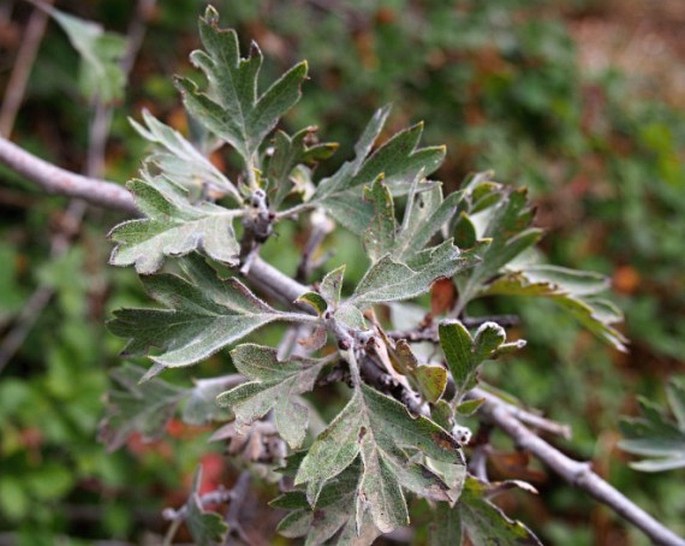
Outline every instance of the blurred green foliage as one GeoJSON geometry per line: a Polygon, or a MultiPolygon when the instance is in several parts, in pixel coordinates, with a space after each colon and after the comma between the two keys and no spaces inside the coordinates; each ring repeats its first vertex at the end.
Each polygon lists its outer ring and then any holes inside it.
{"type": "MultiPolygon", "coordinates": [[[[685,489],[668,475],[644,476],[628,468],[624,456],[616,450],[618,415],[636,411],[635,393],[662,399],[665,378],[683,368],[685,349],[685,161],[685,114],[671,105],[636,92],[630,77],[615,70],[590,75],[580,64],[568,25],[590,11],[609,21],[621,14],[603,10],[601,1],[462,0],[454,2],[407,0],[346,1],[223,0],[215,4],[242,36],[257,39],[266,55],[265,81],[304,57],[309,61],[311,82],[304,86],[304,100],[286,117],[290,131],[312,124],[320,126],[322,138],[341,142],[338,163],[351,152],[351,142],[373,110],[389,101],[395,103],[388,133],[419,120],[426,120],[424,143],[448,145],[447,160],[437,176],[454,190],[469,171],[494,168],[499,179],[530,187],[539,205],[538,223],[551,231],[543,243],[552,263],[611,274],[626,316],[625,332],[632,344],[629,356],[611,353],[549,305],[490,302],[478,312],[516,312],[522,315],[521,335],[530,341],[525,357],[490,371],[489,379],[574,428],[574,439],[566,447],[580,457],[594,458],[597,469],[621,490],[679,532],[684,532],[685,489]]],[[[40,286],[54,289],[53,301],[40,315],[23,346],[0,375],[0,534],[17,531],[20,544],[51,544],[55,536],[73,537],[64,544],[108,537],[139,540],[144,529],[161,530],[160,508],[182,502],[194,469],[206,447],[207,434],[184,431],[148,447],[136,443],[110,455],[95,440],[108,368],[118,365],[121,344],[103,329],[111,309],[143,302],[134,273],[106,267],[109,246],[104,236],[117,216],[90,210],[73,248],[56,261],[49,257],[50,234],[58,229],[66,199],[47,198],[6,170],[1,170],[0,221],[0,330],[9,333],[31,294],[40,286]]],[[[174,127],[185,128],[170,75],[188,73],[187,53],[197,45],[195,21],[204,4],[191,0],[159,3],[149,21],[147,35],[122,103],[115,108],[107,159],[107,177],[122,182],[133,175],[144,152],[142,142],[125,120],[145,107],[174,127]]],[[[61,165],[80,171],[88,141],[88,104],[78,93],[78,57],[59,28],[52,24],[43,40],[13,136],[20,144],[61,165]]],[[[536,522],[535,531],[547,542],[562,545],[598,543],[610,536],[624,544],[644,544],[644,540],[602,508],[587,509],[587,498],[547,476],[538,485],[548,503],[511,499],[522,520],[536,522]]],[[[114,0],[86,3],[65,0],[56,7],[123,33],[134,13],[133,4],[114,0]]],[[[328,265],[347,263],[348,280],[365,271],[348,233],[337,230],[326,245],[337,252],[328,265]]],[[[276,236],[265,247],[264,256],[291,275],[299,259],[299,248],[280,245],[276,236]]],[[[22,33],[31,7],[19,3],[11,23],[22,33]]],[[[216,356],[198,374],[226,367],[227,356],[216,356]]],[[[18,40],[3,55],[3,67],[12,66],[18,40]]],[[[297,225],[281,225],[283,240],[297,225]]],[[[0,85],[6,86],[10,70],[3,69],[0,85]]],[[[233,472],[222,467],[224,479],[233,472]]]]}

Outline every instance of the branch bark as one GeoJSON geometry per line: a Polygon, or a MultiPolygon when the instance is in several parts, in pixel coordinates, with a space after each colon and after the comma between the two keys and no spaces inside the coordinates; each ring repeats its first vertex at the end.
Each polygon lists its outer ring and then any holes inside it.
{"type": "Polygon", "coordinates": [[[120,210],[129,214],[139,214],[132,195],[126,188],[114,183],[86,177],[57,167],[31,154],[3,137],[0,137],[0,161],[29,180],[39,185],[49,193],[81,198],[92,204],[105,208],[120,210]]]}
{"type": "MultiPolygon", "coordinates": [[[[509,405],[495,397],[488,397],[480,409],[481,413],[507,434],[523,449],[527,450],[570,484],[586,492],[640,529],[655,543],[672,546],[685,546],[685,541],[663,525],[591,470],[590,463],[573,460],[539,437],[522,423],[509,405]]],[[[0,138],[0,161],[52,193],[59,193],[83,198],[96,205],[120,210],[132,214],[138,214],[133,197],[126,189],[113,183],[87,178],[56,167],[28,153],[5,139],[0,138]]],[[[258,258],[251,266],[249,278],[266,287],[284,301],[291,303],[309,289],[258,258]]],[[[472,395],[477,398],[482,393],[477,392],[472,395]]]]}
{"type": "Polygon", "coordinates": [[[685,546],[685,539],[678,536],[655,519],[594,472],[589,462],[581,462],[570,458],[538,436],[518,420],[505,402],[499,403],[495,397],[489,397],[480,408],[481,413],[513,439],[520,448],[527,450],[571,485],[584,491],[597,500],[609,507],[625,519],[640,529],[656,544],[672,546],[685,546]]]}

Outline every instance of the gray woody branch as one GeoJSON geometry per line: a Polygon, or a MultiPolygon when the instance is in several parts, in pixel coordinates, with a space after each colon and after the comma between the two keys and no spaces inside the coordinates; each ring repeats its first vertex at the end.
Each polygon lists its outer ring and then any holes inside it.
{"type": "MultiPolygon", "coordinates": [[[[590,464],[573,460],[539,437],[521,422],[510,405],[493,396],[487,398],[480,408],[482,414],[514,440],[519,447],[530,452],[571,485],[584,491],[613,510],[645,533],[654,543],[672,546],[685,546],[685,540],[671,531],[617,490],[590,469],[590,464]]],[[[0,161],[51,193],[80,197],[95,205],[123,211],[130,214],[138,214],[133,197],[125,188],[113,183],[80,176],[50,164],[30,154],[0,136],[0,161]]],[[[249,278],[290,304],[309,288],[292,279],[258,258],[251,266],[249,278]]]]}

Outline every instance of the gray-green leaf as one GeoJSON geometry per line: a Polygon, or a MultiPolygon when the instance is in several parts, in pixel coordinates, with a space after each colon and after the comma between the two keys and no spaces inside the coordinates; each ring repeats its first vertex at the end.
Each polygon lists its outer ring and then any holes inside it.
{"type": "Polygon", "coordinates": [[[308,409],[297,399],[299,395],[312,389],[325,361],[305,358],[292,357],[286,361],[278,361],[276,349],[246,343],[237,347],[230,353],[237,369],[252,381],[243,384],[221,394],[217,399],[218,404],[230,408],[240,422],[248,424],[264,416],[273,409],[274,423],[278,431],[293,449],[299,447],[304,440],[309,420],[308,409]]]}
{"type": "Polygon", "coordinates": [[[553,301],[577,320],[581,325],[601,339],[609,343],[619,350],[625,351],[626,338],[611,325],[622,320],[622,314],[612,303],[596,295],[607,288],[607,281],[604,276],[596,273],[581,271],[546,265],[531,265],[504,274],[483,288],[479,295],[509,295],[547,298],[553,301]]]}
{"type": "Polygon", "coordinates": [[[458,442],[447,432],[425,417],[412,417],[403,405],[363,384],[354,391],[352,398],[343,410],[314,442],[301,464],[295,479],[296,484],[308,484],[308,500],[313,505],[317,504],[317,493],[326,489],[318,485],[336,478],[360,456],[362,461],[357,492],[356,517],[359,523],[369,511],[376,527],[385,533],[409,522],[402,486],[406,487],[424,496],[438,500],[450,500],[449,487],[440,478],[407,454],[407,448],[439,461],[463,466],[464,462],[458,442]]]}
{"type": "Polygon", "coordinates": [[[167,307],[162,309],[124,309],[115,312],[115,319],[109,323],[110,330],[118,336],[130,339],[125,351],[130,354],[143,354],[152,346],[159,347],[162,351],[151,359],[163,367],[185,366],[201,361],[226,346],[237,341],[256,329],[275,320],[312,320],[309,316],[279,312],[259,299],[235,278],[220,282],[215,273],[199,258],[188,260],[186,274],[190,277],[187,281],[175,275],[163,274],[142,278],[145,289],[152,297],[167,307]]]}
{"type": "Polygon", "coordinates": [[[381,303],[408,299],[419,295],[428,291],[432,282],[441,277],[449,277],[457,272],[473,265],[473,255],[469,253],[460,253],[459,249],[455,247],[450,239],[435,247],[423,251],[415,256],[413,260],[407,263],[398,262],[390,255],[386,255],[370,268],[359,283],[349,302],[362,308],[374,303],[381,303]]]}
{"type": "Polygon", "coordinates": [[[477,384],[477,372],[484,360],[494,357],[499,349],[505,342],[506,335],[502,327],[493,322],[486,322],[480,326],[473,338],[461,321],[450,321],[439,324],[439,339],[450,371],[454,380],[456,390],[454,399],[455,404],[459,404],[467,392],[477,384]]]}
{"type": "Polygon", "coordinates": [[[110,257],[110,264],[120,266],[134,265],[139,274],[148,275],[157,271],[162,266],[166,256],[182,256],[197,250],[203,250],[210,257],[231,266],[237,264],[240,248],[233,229],[233,221],[241,212],[237,210],[230,210],[204,201],[194,204],[190,203],[180,189],[166,182],[159,176],[153,177],[143,173],[147,180],[133,180],[127,185],[135,195],[137,204],[147,217],[123,222],[111,230],[109,237],[117,243],[110,257]]]}
{"type": "Polygon", "coordinates": [[[441,546],[445,544],[456,545],[463,544],[463,538],[467,536],[473,546],[488,546],[492,545],[511,546],[541,546],[540,540],[521,522],[512,520],[505,515],[502,511],[487,500],[488,486],[472,478],[468,478],[458,502],[452,509],[445,503],[440,503],[437,507],[432,525],[431,546],[441,546]]]}
{"type": "Polygon", "coordinates": [[[218,28],[218,13],[210,6],[200,20],[199,28],[201,40],[206,51],[196,50],[191,55],[191,61],[206,74],[209,84],[208,92],[203,94],[191,80],[181,78],[176,81],[183,93],[185,107],[212,132],[235,148],[243,158],[247,166],[253,166],[254,155],[266,136],[273,130],[281,116],[297,102],[301,95],[300,86],[307,73],[307,64],[303,62],[296,65],[284,74],[263,93],[258,94],[258,78],[263,59],[261,52],[256,44],[252,44],[250,52],[246,58],[241,57],[237,35],[234,30],[218,28]]]}
{"type": "Polygon", "coordinates": [[[142,111],[144,126],[132,119],[128,120],[139,134],[149,141],[157,145],[159,149],[149,156],[148,160],[158,166],[166,178],[185,189],[191,195],[196,195],[199,201],[203,193],[212,190],[229,194],[238,205],[242,202],[241,197],[234,185],[211,163],[209,159],[179,133],[179,132],[159,121],[146,110],[142,111]]]}

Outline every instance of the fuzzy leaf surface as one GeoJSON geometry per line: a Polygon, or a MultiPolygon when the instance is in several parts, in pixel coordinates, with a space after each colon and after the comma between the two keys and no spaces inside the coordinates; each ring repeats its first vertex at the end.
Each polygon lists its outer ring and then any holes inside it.
{"type": "Polygon", "coordinates": [[[371,184],[382,175],[385,184],[393,194],[408,192],[418,172],[426,176],[435,171],[443,161],[446,149],[442,146],[417,148],[424,126],[419,124],[397,133],[371,154],[374,143],[380,134],[390,110],[386,107],[376,112],[367,126],[355,147],[355,158],[347,162],[332,176],[321,181],[311,201],[323,206],[333,217],[355,233],[361,234],[373,215],[373,207],[362,196],[359,187],[371,184]],[[358,210],[354,220],[366,220],[366,222],[349,221],[346,217],[344,211],[351,213],[358,210]]]}
{"type": "Polygon", "coordinates": [[[309,420],[309,411],[298,399],[299,395],[312,389],[325,361],[293,357],[286,361],[278,361],[276,349],[251,344],[237,346],[230,354],[237,369],[251,380],[221,394],[216,400],[219,405],[228,407],[235,415],[239,422],[249,424],[262,417],[272,410],[277,430],[293,449],[299,447],[304,440],[309,420]]]}
{"type": "Polygon", "coordinates": [[[229,265],[237,265],[240,248],[233,229],[233,221],[241,211],[226,209],[205,201],[194,204],[189,202],[180,189],[165,181],[162,177],[146,175],[146,180],[133,180],[127,186],[134,193],[138,207],[146,214],[146,218],[126,221],[113,228],[108,237],[117,243],[110,257],[110,264],[120,266],[134,265],[137,272],[142,275],[149,275],[159,270],[167,256],[183,256],[200,249],[213,259],[229,265]]]}
{"type": "Polygon", "coordinates": [[[461,321],[451,321],[440,323],[438,331],[441,345],[449,368],[455,383],[455,400],[457,404],[461,402],[465,394],[477,384],[477,372],[483,361],[496,355],[498,349],[504,344],[506,336],[502,327],[493,322],[486,322],[481,325],[473,338],[461,321]]]}
{"type": "Polygon", "coordinates": [[[130,354],[145,354],[151,346],[160,347],[161,353],[150,358],[162,367],[176,367],[189,365],[201,361],[226,346],[232,344],[263,325],[281,319],[286,320],[311,319],[305,315],[283,313],[274,309],[258,298],[236,278],[220,281],[215,273],[200,258],[185,261],[187,280],[175,275],[161,274],[142,278],[143,285],[150,296],[166,307],[161,309],[124,309],[115,312],[115,319],[109,323],[110,330],[116,335],[130,339],[124,351],[130,354]]]}
{"type": "Polygon", "coordinates": [[[222,193],[229,194],[236,203],[241,203],[242,199],[236,188],[209,160],[206,156],[177,131],[156,119],[148,110],[142,112],[144,125],[132,119],[129,120],[138,133],[150,142],[154,143],[157,149],[147,158],[159,168],[166,178],[187,191],[189,195],[194,196],[199,200],[203,192],[218,191],[222,193]]]}
{"type": "Polygon", "coordinates": [[[407,507],[402,488],[406,488],[423,496],[437,500],[449,500],[448,487],[438,476],[409,456],[407,450],[415,451],[439,461],[463,466],[464,462],[458,442],[447,432],[425,417],[412,417],[402,404],[365,385],[361,385],[343,410],[314,442],[301,464],[295,479],[296,484],[308,484],[308,501],[316,506],[317,494],[311,495],[310,485],[328,482],[342,473],[360,457],[359,478],[356,491],[355,511],[358,523],[368,512],[379,531],[386,532],[408,523],[407,507]]]}
{"type": "Polygon", "coordinates": [[[304,492],[298,490],[289,492],[274,500],[271,505],[292,510],[279,524],[278,529],[282,535],[292,538],[306,536],[305,546],[317,546],[325,543],[342,546],[358,545],[356,546],[370,545],[380,533],[368,512],[364,513],[359,528],[356,516],[357,493],[361,463],[358,457],[355,462],[338,476],[328,482],[323,488],[314,506],[310,506],[304,492]]]}
{"type": "Polygon", "coordinates": [[[529,204],[525,190],[512,190],[491,182],[468,188],[465,195],[470,205],[470,213],[474,214],[483,198],[480,194],[483,188],[487,188],[487,195],[495,195],[497,199],[488,202],[488,206],[479,214],[479,221],[483,225],[479,235],[481,240],[490,242],[479,252],[480,262],[461,279],[460,293],[462,309],[471,298],[477,295],[483,285],[494,276],[508,263],[539,240],[542,234],[540,229],[530,227],[533,219],[533,211],[529,204]]]}
{"type": "Polygon", "coordinates": [[[359,283],[349,302],[362,308],[371,304],[409,299],[428,291],[432,282],[441,277],[449,277],[457,272],[473,265],[473,255],[461,252],[455,247],[450,239],[433,248],[427,249],[415,255],[413,259],[406,263],[396,261],[392,255],[386,255],[370,267],[359,283]]]}
{"type": "Polygon", "coordinates": [[[300,164],[313,164],[320,160],[327,159],[337,150],[338,144],[329,142],[325,143],[308,144],[307,139],[312,137],[316,132],[316,127],[308,127],[297,132],[292,137],[282,131],[276,131],[273,143],[273,152],[267,164],[266,174],[272,186],[276,188],[272,193],[271,205],[276,209],[291,191],[294,185],[291,176],[293,169],[300,164]]]}
{"type": "Polygon", "coordinates": [[[273,130],[282,115],[298,101],[301,95],[300,86],[307,73],[307,63],[299,63],[284,74],[260,95],[258,91],[258,77],[264,56],[254,42],[247,57],[241,58],[237,33],[231,29],[218,28],[218,14],[212,7],[208,7],[199,24],[200,37],[205,50],[196,50],[191,55],[191,61],[204,72],[209,83],[208,92],[203,94],[191,80],[181,78],[176,81],[183,94],[185,107],[213,133],[227,142],[239,152],[248,166],[252,166],[254,155],[266,136],[273,130]]]}
{"type": "Polygon", "coordinates": [[[494,544],[504,546],[541,546],[540,540],[524,525],[518,521],[511,520],[497,507],[487,500],[488,486],[468,477],[458,504],[451,508],[445,503],[441,503],[437,506],[431,528],[433,532],[431,538],[430,546],[438,546],[444,544],[451,544],[455,545],[464,544],[463,538],[467,537],[473,546],[489,546],[494,544]]]}

